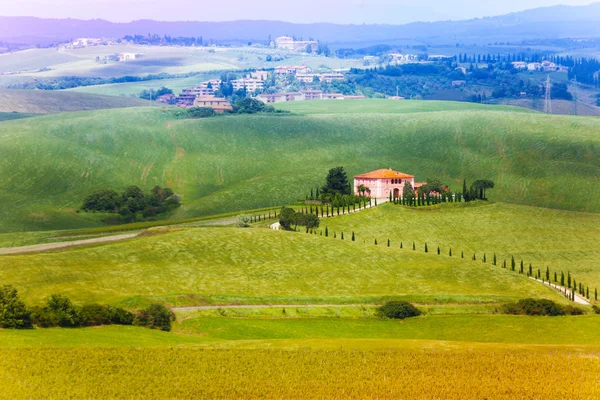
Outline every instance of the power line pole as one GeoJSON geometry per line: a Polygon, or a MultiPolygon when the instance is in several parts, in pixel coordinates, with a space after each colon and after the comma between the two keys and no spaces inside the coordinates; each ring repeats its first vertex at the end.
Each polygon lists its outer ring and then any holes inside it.
{"type": "Polygon", "coordinates": [[[548,114],[552,114],[551,93],[551,82],[549,74],[548,73],[545,88],[545,98],[544,109],[544,113],[548,114]]]}

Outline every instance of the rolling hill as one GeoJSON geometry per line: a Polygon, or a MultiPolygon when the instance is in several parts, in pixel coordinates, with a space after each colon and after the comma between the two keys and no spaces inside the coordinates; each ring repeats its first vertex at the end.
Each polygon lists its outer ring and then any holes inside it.
{"type": "Polygon", "coordinates": [[[50,114],[56,113],[77,111],[132,107],[136,107],[149,106],[150,102],[136,98],[98,95],[83,93],[48,91],[16,90],[0,90],[0,113],[50,114]]]}
{"type": "Polygon", "coordinates": [[[93,216],[75,213],[84,197],[94,190],[104,188],[122,189],[133,184],[149,189],[155,185],[167,185],[183,196],[183,205],[173,217],[183,218],[280,205],[296,200],[323,183],[328,169],[343,165],[350,176],[385,166],[415,174],[418,181],[437,176],[456,190],[461,190],[463,179],[491,178],[497,186],[490,194],[492,200],[577,211],[600,212],[599,179],[600,173],[600,121],[593,118],[544,115],[507,108],[461,103],[431,102],[398,102],[366,100],[353,102],[307,102],[284,106],[303,114],[285,115],[222,116],[203,120],[176,120],[167,108],[134,108],[63,114],[3,122],[0,126],[0,192],[2,231],[43,230],[96,226],[101,224],[93,216]]]}
{"type": "MultiPolygon", "coordinates": [[[[268,36],[293,35],[299,37],[314,37],[331,44],[338,42],[348,43],[375,42],[383,43],[399,38],[409,38],[447,44],[459,40],[468,40],[469,44],[476,42],[485,43],[496,40],[511,41],[538,38],[584,38],[597,37],[600,33],[597,22],[600,15],[600,5],[596,3],[585,6],[559,6],[539,8],[499,16],[457,21],[418,22],[401,25],[371,24],[343,25],[328,23],[298,24],[276,21],[240,21],[218,22],[180,21],[171,22],[148,20],[140,20],[127,23],[114,23],[106,20],[46,19],[27,17],[0,17],[0,39],[10,43],[48,44],[80,37],[119,37],[136,34],[152,34],[176,36],[201,36],[223,42],[244,43],[248,41],[265,42],[268,36]]],[[[402,5],[388,4],[390,12],[402,12],[402,5]]]]}

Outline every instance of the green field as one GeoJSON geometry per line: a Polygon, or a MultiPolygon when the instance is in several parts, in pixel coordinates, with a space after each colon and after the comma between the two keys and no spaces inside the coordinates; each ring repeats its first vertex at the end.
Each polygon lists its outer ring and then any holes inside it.
{"type": "Polygon", "coordinates": [[[163,73],[174,74],[229,70],[240,70],[256,68],[272,68],[278,65],[306,65],[312,68],[346,69],[362,66],[362,60],[330,58],[314,54],[296,53],[267,48],[243,47],[216,48],[212,47],[190,47],[144,46],[119,44],[108,46],[95,46],[78,49],[55,48],[51,49],[33,49],[0,55],[0,73],[4,73],[13,78],[26,77],[30,79],[66,76],[93,77],[101,77],[140,76],[163,73]],[[106,63],[96,62],[97,57],[102,58],[124,52],[140,54],[137,60],[125,62],[110,62],[106,63]],[[266,62],[267,55],[283,57],[281,62],[266,62]]]}
{"type": "Polygon", "coordinates": [[[156,90],[163,86],[173,90],[175,94],[179,94],[183,88],[197,86],[199,82],[210,79],[216,79],[220,75],[207,73],[185,78],[166,79],[114,84],[83,86],[67,90],[70,92],[87,93],[112,96],[137,96],[144,90],[152,89],[156,90]]]}
{"type": "Polygon", "coordinates": [[[371,246],[301,233],[271,231],[266,229],[206,228],[189,228],[149,237],[137,238],[123,242],[55,252],[0,257],[0,282],[16,286],[26,301],[37,305],[52,293],[62,293],[79,302],[97,302],[118,304],[134,307],[153,301],[161,301],[171,305],[226,304],[274,304],[367,303],[380,302],[387,298],[399,298],[424,302],[494,302],[512,300],[524,297],[543,297],[563,301],[560,295],[550,289],[509,271],[467,260],[443,258],[405,250],[371,246]]]}
{"type": "Polygon", "coordinates": [[[205,120],[173,120],[170,113],[162,109],[143,108],[110,110],[60,115],[4,122],[0,127],[0,146],[2,153],[0,172],[1,231],[48,230],[100,226],[98,219],[74,213],[86,195],[98,188],[122,189],[132,183],[148,189],[156,185],[167,185],[183,196],[183,205],[173,217],[186,218],[286,204],[304,196],[310,189],[323,184],[325,175],[332,166],[344,165],[350,176],[385,166],[415,174],[418,181],[437,176],[456,190],[461,190],[462,179],[490,178],[497,186],[490,194],[491,200],[590,212],[600,212],[600,197],[598,193],[600,123],[597,119],[516,112],[509,108],[440,102],[387,102],[366,100],[353,102],[306,102],[288,106],[303,113],[323,108],[324,114],[280,116],[226,116],[205,120]],[[339,114],[347,105],[362,109],[365,113],[339,114]],[[572,194],[581,188],[586,188],[580,196],[572,194]]]}
{"type": "Polygon", "coordinates": [[[514,256],[518,263],[523,258],[526,268],[532,263],[536,274],[539,267],[544,275],[548,265],[552,272],[570,271],[578,281],[591,286],[600,288],[600,215],[507,204],[462,204],[446,204],[440,207],[414,209],[388,204],[356,214],[324,220],[322,228],[328,227],[331,232],[355,232],[359,242],[372,243],[376,238],[381,244],[389,239],[395,248],[403,241],[405,246],[411,246],[413,241],[417,243],[419,251],[423,251],[425,242],[433,254],[439,245],[444,256],[448,255],[451,247],[456,258],[462,250],[469,260],[475,252],[480,260],[485,252],[490,262],[495,252],[500,265],[505,259],[510,269],[510,257],[514,256]]]}
{"type": "Polygon", "coordinates": [[[49,91],[17,90],[0,90],[0,122],[2,117],[7,115],[34,116],[34,114],[46,114],[77,111],[107,109],[116,108],[149,106],[150,102],[136,98],[98,95],[91,94],[49,91]]]}

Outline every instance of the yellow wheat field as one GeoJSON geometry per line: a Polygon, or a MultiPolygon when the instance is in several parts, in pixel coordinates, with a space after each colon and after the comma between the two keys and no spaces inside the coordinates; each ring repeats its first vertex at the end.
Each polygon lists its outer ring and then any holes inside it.
{"type": "Polygon", "coordinates": [[[8,399],[101,399],[108,398],[153,399],[173,398],[179,399],[218,398],[249,399],[257,398],[316,399],[600,399],[600,360],[597,355],[559,352],[471,351],[427,351],[223,350],[179,348],[124,348],[27,348],[23,349],[2,349],[0,353],[0,397],[8,399]]]}

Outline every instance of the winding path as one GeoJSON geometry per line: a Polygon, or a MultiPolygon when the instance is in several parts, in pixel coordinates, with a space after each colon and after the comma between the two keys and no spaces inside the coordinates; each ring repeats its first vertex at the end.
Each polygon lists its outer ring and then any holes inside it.
{"type": "Polygon", "coordinates": [[[32,245],[8,248],[0,248],[0,255],[6,255],[21,254],[50,251],[85,245],[107,243],[125,240],[135,238],[139,233],[131,233],[129,234],[125,234],[101,237],[90,239],[70,241],[50,243],[32,245]]]}

